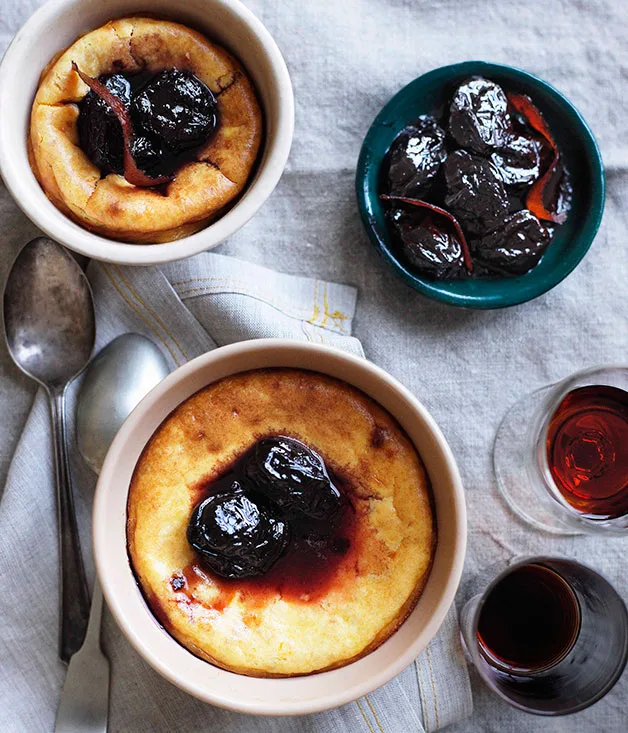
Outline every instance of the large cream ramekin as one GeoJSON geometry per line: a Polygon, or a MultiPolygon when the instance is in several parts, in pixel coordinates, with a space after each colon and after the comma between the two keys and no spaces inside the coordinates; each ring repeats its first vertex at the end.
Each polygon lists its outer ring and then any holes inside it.
{"type": "Polygon", "coordinates": [[[466,511],[462,483],[452,452],[434,420],[420,402],[395,379],[369,361],[326,346],[281,339],[260,339],[218,348],[195,359],[173,372],[140,403],[124,424],[110,448],[98,481],[94,510],[94,545],[97,569],[108,606],[125,634],[144,659],[169,681],[206,702],[241,712],[265,715],[293,715],[311,713],[342,705],[366,694],[398,675],[426,646],[438,630],[454,598],[462,570],[466,544],[466,511]],[[273,679],[245,677],[216,667],[192,655],[161,627],[146,605],[129,564],[126,540],[126,513],[128,491],[132,473],[143,448],[161,422],[184,400],[213,381],[239,372],[266,367],[294,367],[317,371],[343,380],[369,394],[399,421],[423,458],[432,485],[437,523],[438,538],[432,571],[417,605],[406,621],[385,643],[368,655],[340,669],[300,677],[273,679]]]}

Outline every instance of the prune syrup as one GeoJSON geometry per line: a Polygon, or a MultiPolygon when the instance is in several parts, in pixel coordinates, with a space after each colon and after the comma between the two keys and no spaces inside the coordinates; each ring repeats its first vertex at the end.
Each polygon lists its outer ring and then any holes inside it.
{"type": "Polygon", "coordinates": [[[553,480],[564,499],[578,512],[598,519],[618,517],[628,513],[628,392],[612,386],[595,385],[575,389],[564,398],[551,418],[547,433],[546,446],[548,464],[553,480]]]}
{"type": "Polygon", "coordinates": [[[505,672],[532,673],[547,669],[564,659],[576,641],[580,628],[581,615],[578,600],[570,585],[556,571],[535,563],[519,567],[496,584],[484,602],[478,621],[478,639],[481,653],[490,665],[505,672]]]}
{"type": "MultiPolygon", "coordinates": [[[[220,591],[212,607],[216,610],[224,610],[237,591],[251,607],[264,605],[268,599],[279,596],[287,601],[307,603],[319,601],[335,584],[342,585],[343,567],[352,572],[355,565],[359,525],[355,510],[349,498],[350,486],[347,480],[324,464],[331,483],[339,490],[342,500],[333,516],[324,520],[316,519],[304,515],[285,518],[290,528],[290,539],[284,552],[267,571],[251,577],[237,578],[225,577],[226,573],[218,574],[208,567],[201,554],[197,553],[195,560],[171,578],[171,587],[178,593],[186,594],[196,602],[195,586],[209,582],[220,591]]],[[[255,454],[258,443],[238,457],[218,475],[196,487],[197,501],[202,502],[216,492],[223,492],[226,485],[250,486],[250,463],[255,454]]],[[[282,511],[254,490],[247,492],[263,510],[282,520],[282,511]]]]}

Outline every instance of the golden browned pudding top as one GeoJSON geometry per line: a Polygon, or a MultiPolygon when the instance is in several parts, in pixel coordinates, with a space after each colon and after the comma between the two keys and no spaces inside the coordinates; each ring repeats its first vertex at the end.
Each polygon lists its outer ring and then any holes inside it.
{"type": "Polygon", "coordinates": [[[403,430],[389,414],[365,394],[346,383],[315,372],[292,369],[252,370],[222,379],[185,400],[157,429],[138,461],[129,491],[127,537],[132,567],[151,610],[171,635],[199,657],[232,671],[255,676],[300,675],[345,665],[374,649],[396,630],[417,602],[428,576],[437,537],[429,484],[422,461],[403,430]],[[347,505],[338,529],[338,551],[320,557],[286,552],[266,574],[254,578],[228,579],[213,573],[187,542],[186,533],[192,512],[213,485],[257,441],[268,436],[288,436],[301,441],[322,456],[347,505]]]}
{"type": "Polygon", "coordinates": [[[31,166],[46,194],[58,208],[87,229],[111,238],[131,242],[157,243],[181,238],[208,225],[240,194],[252,173],[262,140],[262,114],[252,86],[242,66],[224,49],[188,27],[169,21],[143,17],[131,17],[112,21],[80,38],[51,62],[43,73],[32,108],[29,143],[31,166]],[[95,78],[114,73],[127,74],[156,72],[173,69],[193,74],[208,87],[217,100],[218,130],[176,174],[172,181],[158,188],[134,186],[117,173],[102,174],[80,145],[78,127],[79,103],[90,90],[72,67],[73,61],[84,75],[95,78]]]}

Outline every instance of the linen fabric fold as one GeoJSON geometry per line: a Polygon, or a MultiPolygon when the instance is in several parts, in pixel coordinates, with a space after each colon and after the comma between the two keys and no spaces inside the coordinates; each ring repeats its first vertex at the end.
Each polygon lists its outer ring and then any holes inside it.
{"type": "MultiPolygon", "coordinates": [[[[364,357],[360,342],[351,335],[357,290],[343,285],[281,274],[262,267],[216,254],[203,254],[189,260],[157,268],[130,268],[94,262],[87,268],[95,299],[97,326],[96,353],[120,333],[139,332],[152,340],[161,350],[172,369],[215,347],[250,338],[284,337],[331,345],[364,357]]],[[[57,660],[58,598],[58,561],[52,452],[48,408],[44,394],[39,391],[13,458],[0,507],[0,579],[4,592],[0,598],[2,661],[0,668],[0,730],[4,733],[51,732],[66,668],[57,660]]],[[[232,713],[202,703],[167,683],[140,658],[106,612],[102,643],[112,665],[110,733],[193,731],[300,733],[417,733],[437,730],[471,713],[470,681],[461,649],[455,609],[451,610],[439,634],[411,667],[382,688],[339,709],[300,718],[261,718],[232,713]]],[[[70,451],[82,543],[89,575],[93,575],[90,533],[90,506],[96,479],[75,450],[70,451]]],[[[69,440],[74,441],[74,406],[79,379],[68,390],[69,440]]]]}

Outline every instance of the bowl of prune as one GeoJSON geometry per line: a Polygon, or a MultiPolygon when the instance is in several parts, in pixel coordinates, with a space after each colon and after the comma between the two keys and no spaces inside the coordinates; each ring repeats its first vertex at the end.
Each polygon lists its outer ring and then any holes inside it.
{"type": "Polygon", "coordinates": [[[436,69],[414,80],[395,95],[378,114],[363,142],[356,173],[356,190],[360,214],[372,243],[405,281],[426,296],[453,306],[485,309],[511,306],[535,299],[561,282],[582,260],[597,233],[604,207],[605,179],[600,152],[591,130],[571,102],[551,85],[528,72],[499,64],[471,61],[436,69]]]}

